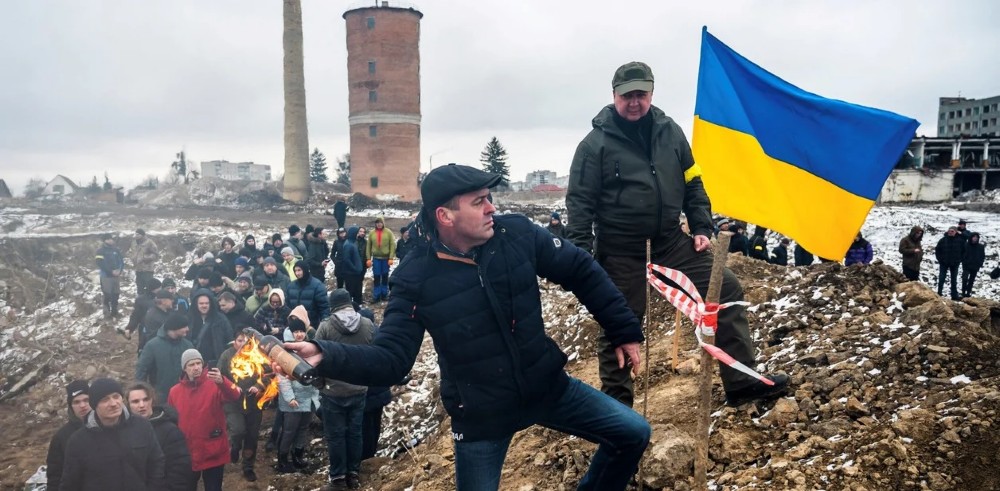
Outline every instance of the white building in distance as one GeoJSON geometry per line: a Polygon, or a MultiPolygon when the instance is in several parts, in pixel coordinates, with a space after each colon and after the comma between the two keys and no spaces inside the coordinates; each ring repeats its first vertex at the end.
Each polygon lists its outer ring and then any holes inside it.
{"type": "Polygon", "coordinates": [[[201,177],[215,177],[227,180],[244,180],[267,181],[271,181],[271,169],[269,165],[255,164],[252,162],[229,162],[225,160],[217,160],[213,161],[201,162],[201,177]]]}

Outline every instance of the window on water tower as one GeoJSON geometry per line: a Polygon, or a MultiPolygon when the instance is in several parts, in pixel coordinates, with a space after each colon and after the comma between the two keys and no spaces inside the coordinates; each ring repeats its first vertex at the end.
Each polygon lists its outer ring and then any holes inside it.
{"type": "Polygon", "coordinates": [[[368,95],[370,96],[368,98],[370,103],[374,103],[377,102],[377,91],[373,90],[370,90],[368,95]]]}
{"type": "Polygon", "coordinates": [[[375,25],[375,18],[373,17],[367,17],[366,20],[367,28],[370,29],[374,29],[375,25]]]}
{"type": "Polygon", "coordinates": [[[368,62],[368,73],[371,74],[375,74],[376,72],[376,62],[373,60],[369,61],[368,62]]]}
{"type": "Polygon", "coordinates": [[[372,188],[377,188],[379,180],[377,176],[375,177],[371,177],[370,180],[370,184],[372,188]]]}
{"type": "Polygon", "coordinates": [[[373,138],[377,136],[377,126],[375,125],[370,125],[369,128],[369,136],[373,138]]]}

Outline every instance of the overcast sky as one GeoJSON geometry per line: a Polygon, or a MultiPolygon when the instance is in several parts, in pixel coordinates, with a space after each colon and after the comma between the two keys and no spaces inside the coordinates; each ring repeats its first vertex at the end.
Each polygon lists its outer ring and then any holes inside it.
{"type": "MultiPolygon", "coordinates": [[[[504,0],[428,0],[414,3],[421,12],[422,170],[448,162],[478,164],[479,153],[493,135],[508,149],[513,180],[522,180],[529,170],[546,169],[565,175],[577,143],[589,131],[591,118],[610,100],[613,69],[631,59],[649,62],[657,79],[653,102],[678,121],[690,137],[702,26],[740,53],[793,84],[821,95],[891,110],[920,120],[919,134],[935,135],[938,96],[978,98],[1000,95],[1000,24],[1000,2],[993,0],[952,2],[868,1],[784,1],[690,2],[647,0],[629,2],[504,0]]],[[[107,171],[113,183],[133,186],[149,175],[165,176],[176,153],[183,148],[194,161],[221,159],[269,164],[276,176],[283,169],[282,12],[280,0],[35,0],[4,3],[0,21],[0,174],[17,193],[31,176],[48,180],[59,172],[83,184],[107,171]]],[[[324,0],[303,0],[305,66],[310,148],[318,147],[331,161],[349,151],[344,10],[363,4],[324,0]]]]}

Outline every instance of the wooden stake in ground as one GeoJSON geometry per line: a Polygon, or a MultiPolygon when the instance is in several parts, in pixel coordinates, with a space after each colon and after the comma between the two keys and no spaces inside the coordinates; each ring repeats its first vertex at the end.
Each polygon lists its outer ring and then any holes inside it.
{"type": "MultiPolygon", "coordinates": [[[[709,430],[711,407],[712,380],[715,364],[713,359],[706,350],[701,350],[701,359],[699,383],[699,402],[697,416],[697,435],[694,467],[695,489],[702,490],[707,490],[707,477],[709,430]]],[[[717,241],[713,245],[713,265],[707,294],[704,298],[707,304],[718,304],[723,280],[723,274],[728,257],[728,250],[732,232],[720,232],[717,241]]],[[[714,334],[701,333],[705,343],[714,344],[714,334]]]]}
{"type": "Polygon", "coordinates": [[[675,309],[675,316],[674,331],[672,343],[672,370],[676,373],[678,365],[680,331],[682,323],[681,319],[682,315],[679,309],[675,309]]]}
{"type": "MultiPolygon", "coordinates": [[[[642,327],[645,340],[645,345],[643,385],[643,418],[648,420],[648,403],[649,367],[651,363],[649,357],[649,348],[650,340],[647,335],[649,331],[647,328],[649,323],[651,302],[651,287],[647,278],[645,292],[645,314],[643,317],[642,327]]],[[[637,481],[641,490],[643,486],[643,463],[644,459],[640,459],[638,470],[637,481]]],[[[651,240],[646,238],[646,264],[651,263],[651,240]]],[[[644,267],[644,274],[648,275],[648,268],[644,267]]]]}

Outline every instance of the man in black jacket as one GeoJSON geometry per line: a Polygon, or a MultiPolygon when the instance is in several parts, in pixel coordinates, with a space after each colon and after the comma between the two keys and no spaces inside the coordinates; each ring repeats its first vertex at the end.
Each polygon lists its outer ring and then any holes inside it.
{"type": "Polygon", "coordinates": [[[67,402],[69,407],[68,422],[61,427],[51,439],[46,460],[46,466],[47,486],[54,491],[59,491],[63,472],[65,451],[68,440],[78,430],[83,427],[83,420],[91,410],[89,403],[88,386],[87,382],[83,380],[75,380],[66,386],[67,402]]]}
{"type": "Polygon", "coordinates": [[[68,441],[65,453],[65,463],[60,489],[64,491],[87,490],[101,491],[132,490],[138,489],[159,490],[164,486],[164,455],[151,425],[145,418],[133,416],[125,406],[122,386],[112,379],[100,378],[93,381],[89,389],[91,411],[85,418],[84,427],[73,434],[68,441]]]}
{"type": "Polygon", "coordinates": [[[972,295],[973,287],[976,277],[985,260],[985,251],[984,244],[981,243],[981,237],[979,233],[973,232],[969,237],[962,263],[962,297],[968,297],[972,295]]]}
{"type": "Polygon", "coordinates": [[[102,298],[102,306],[105,319],[118,318],[118,303],[120,295],[120,286],[121,274],[124,267],[124,261],[122,253],[115,245],[115,240],[112,234],[106,233],[101,236],[102,244],[95,254],[96,263],[99,269],[102,298]]]}
{"type": "Polygon", "coordinates": [[[152,386],[144,382],[136,382],[127,389],[126,399],[130,410],[132,414],[144,417],[151,423],[158,443],[164,455],[165,488],[169,491],[188,491],[195,488],[194,474],[191,469],[191,458],[184,435],[177,425],[178,418],[177,411],[169,405],[155,405],[158,401],[155,397],[155,392],[152,386]]]}
{"type": "MultiPolygon", "coordinates": [[[[593,128],[578,146],[571,165],[566,200],[570,221],[566,228],[566,237],[579,247],[591,252],[596,237],[595,257],[627,299],[629,305],[640,319],[645,313],[646,275],[646,240],[651,239],[653,263],[681,271],[691,279],[702,295],[706,295],[713,262],[709,238],[713,232],[711,204],[702,183],[701,173],[681,128],[660,109],[652,105],[653,74],[646,63],[632,62],[617,68],[612,80],[613,103],[603,108],[592,121],[593,128]],[[691,235],[683,233],[678,219],[682,211],[686,215],[691,235]]],[[[744,307],[734,306],[721,311],[718,316],[717,345],[732,357],[750,367],[755,365],[754,351],[744,307]]],[[[770,376],[775,385],[768,386],[725,365],[720,365],[720,371],[728,402],[734,405],[755,399],[777,395],[785,390],[789,378],[784,375],[770,376]]],[[[599,342],[599,367],[603,391],[630,407],[633,401],[632,380],[627,371],[617,367],[615,354],[605,335],[599,342]]],[[[743,300],[743,290],[736,276],[726,269],[719,299],[724,303],[743,300]]],[[[733,240],[742,239],[739,252],[747,254],[745,238],[738,234],[733,240]]]]}
{"type": "Polygon", "coordinates": [[[319,375],[359,385],[392,385],[404,377],[413,365],[426,330],[434,341],[441,373],[441,398],[452,424],[458,490],[498,489],[505,454],[515,432],[536,424],[566,432],[600,444],[578,489],[621,490],[626,487],[649,440],[650,426],[640,415],[564,372],[567,357],[543,330],[538,276],[568,288],[578,297],[604,329],[617,354],[621,368],[628,362],[637,374],[641,362],[639,351],[643,337],[638,321],[604,271],[584,251],[552,235],[521,215],[495,216],[489,189],[500,182],[500,177],[468,166],[451,165],[435,168],[421,184],[423,208],[418,219],[432,240],[418,244],[404,259],[390,278],[392,290],[380,331],[371,345],[348,345],[327,341],[286,344],[319,368],[319,375]]]}
{"type": "Polygon", "coordinates": [[[937,288],[937,292],[939,296],[942,294],[946,276],[950,275],[950,298],[953,300],[960,300],[961,298],[957,289],[957,278],[959,266],[962,262],[965,252],[966,241],[959,233],[957,228],[953,226],[947,230],[945,235],[939,241],[935,249],[935,256],[939,263],[939,272],[937,288]]]}

